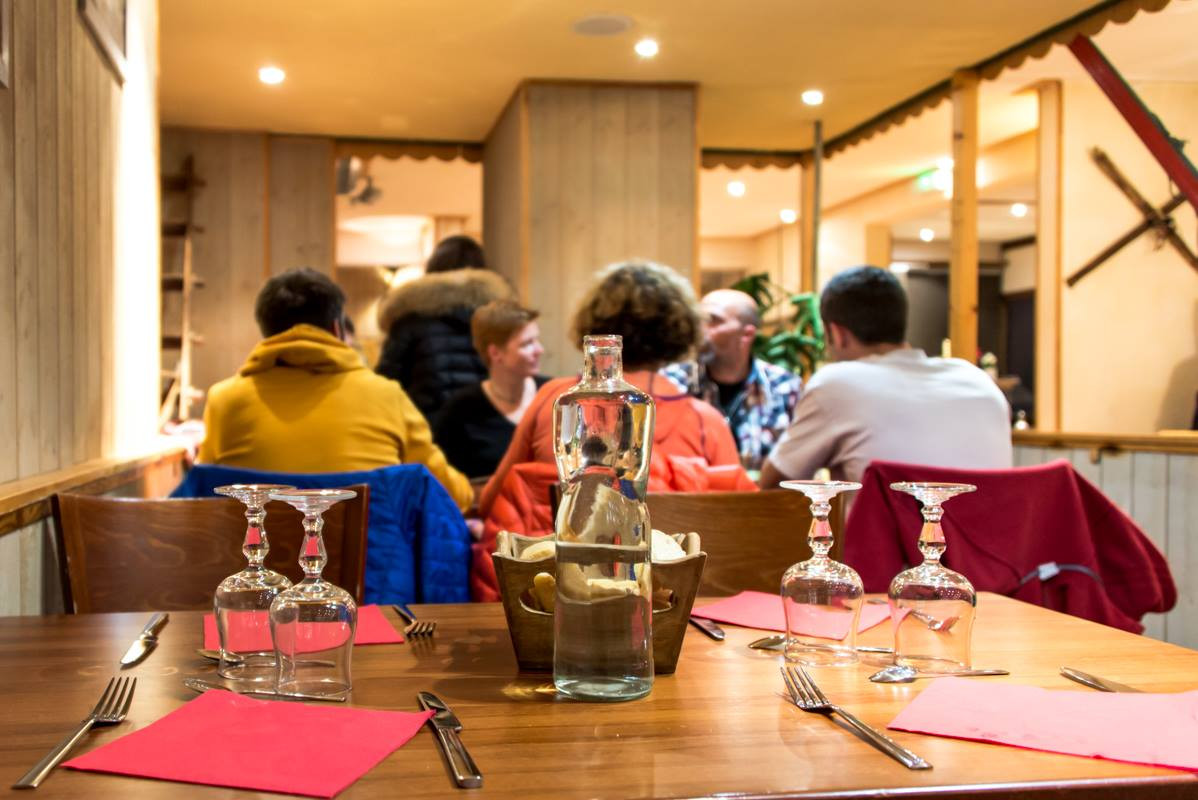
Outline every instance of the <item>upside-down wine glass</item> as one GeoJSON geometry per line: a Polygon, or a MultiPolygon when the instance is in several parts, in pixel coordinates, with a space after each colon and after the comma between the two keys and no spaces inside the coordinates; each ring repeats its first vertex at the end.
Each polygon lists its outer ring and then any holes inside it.
{"type": "Polygon", "coordinates": [[[857,572],[850,567],[827,557],[833,543],[833,533],[828,520],[831,499],[841,492],[861,489],[861,483],[841,481],[782,481],[781,487],[802,492],[811,500],[812,522],[807,536],[813,556],[787,569],[782,578],[781,593],[787,628],[785,655],[787,660],[815,666],[836,666],[856,663],[858,658],[855,646],[857,628],[863,597],[863,584],[857,572]]]}
{"type": "Polygon", "coordinates": [[[278,595],[270,607],[270,621],[277,657],[277,691],[282,694],[303,694],[342,698],[352,690],[351,660],[358,607],[349,593],[323,579],[321,573],[327,561],[327,554],[322,537],[323,513],[335,503],[355,497],[356,491],[341,489],[310,489],[273,492],[270,498],[288,503],[303,513],[304,540],[300,552],[299,562],[304,574],[303,580],[278,595]]]}
{"type": "Polygon", "coordinates": [[[264,521],[266,515],[264,507],[272,492],[289,490],[295,487],[277,484],[234,484],[214,488],[214,492],[238,500],[244,505],[247,524],[242,550],[247,560],[247,568],[224,579],[217,587],[214,598],[214,615],[218,633],[221,659],[218,668],[218,675],[235,682],[257,683],[273,683],[276,678],[276,656],[271,634],[269,611],[275,596],[293,585],[287,577],[263,566],[269,547],[264,521]]]}
{"type": "Polygon", "coordinates": [[[888,594],[895,635],[895,663],[929,673],[949,672],[971,668],[970,645],[976,606],[976,593],[969,579],[939,563],[947,545],[940,522],[944,514],[943,504],[956,495],[975,491],[977,487],[967,484],[920,482],[891,483],[890,489],[912,495],[922,503],[923,522],[918,546],[925,559],[922,564],[899,573],[891,582],[888,594]]]}

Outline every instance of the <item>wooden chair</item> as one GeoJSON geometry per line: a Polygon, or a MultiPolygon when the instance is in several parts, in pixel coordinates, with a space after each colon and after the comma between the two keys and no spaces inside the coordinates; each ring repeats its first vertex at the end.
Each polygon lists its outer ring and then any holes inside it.
{"type": "MultiPolygon", "coordinates": [[[[77,613],[158,610],[212,609],[214,591],[221,580],[243,568],[246,562],[241,551],[246,527],[243,504],[231,499],[130,499],[59,493],[52,501],[63,574],[64,608],[77,613]]],[[[334,505],[324,515],[323,537],[329,559],[322,576],[362,601],[367,535],[368,486],[353,485],[358,497],[334,505]]],[[[270,547],[266,565],[297,582],[303,577],[297,561],[302,538],[302,513],[283,502],[268,503],[265,527],[270,547]]]]}
{"type": "MultiPolygon", "coordinates": [[[[809,558],[811,553],[806,540],[811,520],[810,501],[799,492],[777,489],[758,492],[671,493],[649,494],[648,505],[652,527],[667,533],[697,532],[707,559],[699,590],[699,595],[732,595],[744,589],[778,593],[783,572],[792,564],[809,558]]],[[[838,496],[834,500],[830,520],[837,537],[831,556],[839,559],[843,533],[841,504],[838,496]]]]}

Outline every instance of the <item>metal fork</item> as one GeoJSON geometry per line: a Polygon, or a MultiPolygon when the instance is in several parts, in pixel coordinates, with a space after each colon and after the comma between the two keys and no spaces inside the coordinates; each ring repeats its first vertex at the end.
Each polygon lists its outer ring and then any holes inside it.
{"type": "Polygon", "coordinates": [[[407,624],[403,631],[404,637],[421,637],[426,636],[431,637],[434,633],[437,625],[436,621],[419,620],[407,609],[401,605],[397,604],[392,607],[404,620],[407,624]]]}
{"type": "Polygon", "coordinates": [[[105,691],[91,712],[74,731],[61,741],[40,761],[16,783],[11,787],[15,789],[36,789],[45,778],[65,757],[92,727],[114,725],[124,721],[130,707],[136,685],[136,678],[121,677],[110,680],[105,691]]]}
{"type": "Polygon", "coordinates": [[[831,703],[802,667],[782,667],[781,671],[784,682],[795,704],[803,711],[825,714],[829,716],[834,713],[838,715],[869,740],[878,749],[901,763],[909,769],[929,769],[933,766],[917,755],[841,708],[831,703]]]}

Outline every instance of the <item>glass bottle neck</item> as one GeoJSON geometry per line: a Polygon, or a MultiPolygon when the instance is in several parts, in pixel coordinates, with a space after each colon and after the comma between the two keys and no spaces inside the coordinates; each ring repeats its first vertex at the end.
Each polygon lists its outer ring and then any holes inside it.
{"type": "Polygon", "coordinates": [[[622,380],[623,374],[621,339],[614,337],[587,337],[584,341],[584,361],[582,377],[583,383],[605,383],[622,380]]]}

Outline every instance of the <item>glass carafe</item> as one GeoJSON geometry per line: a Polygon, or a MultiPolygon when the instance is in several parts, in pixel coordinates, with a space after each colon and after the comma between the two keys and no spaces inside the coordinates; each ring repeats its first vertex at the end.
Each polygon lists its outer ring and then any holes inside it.
{"type": "Polygon", "coordinates": [[[892,620],[895,632],[895,663],[929,673],[949,672],[971,668],[971,635],[976,605],[976,593],[969,579],[939,563],[947,545],[940,522],[944,513],[943,504],[957,494],[975,491],[975,486],[967,484],[920,482],[891,483],[891,489],[912,495],[922,503],[923,520],[918,546],[925,559],[922,564],[899,573],[891,582],[888,593],[892,620]]]}
{"type": "Polygon", "coordinates": [[[352,688],[351,659],[356,627],[357,605],[349,593],[323,579],[321,573],[327,561],[327,554],[322,537],[323,513],[335,503],[355,497],[356,491],[342,489],[310,489],[273,492],[270,498],[288,503],[303,513],[304,537],[300,552],[299,562],[304,574],[303,580],[278,595],[270,608],[270,621],[278,660],[277,675],[278,693],[317,695],[338,698],[346,697],[352,688]]]}
{"type": "Polygon", "coordinates": [[[618,336],[585,336],[582,381],[555,400],[553,437],[558,474],[564,489],[555,524],[557,582],[554,629],[554,684],[561,693],[581,700],[614,701],[635,699],[650,693],[653,679],[650,525],[645,502],[655,415],[654,399],[622,379],[622,339],[618,336]]]}
{"type": "Polygon", "coordinates": [[[224,579],[217,587],[214,598],[214,615],[218,633],[221,659],[217,670],[220,676],[235,682],[273,684],[276,671],[276,657],[270,629],[269,611],[272,602],[278,594],[292,585],[287,577],[263,566],[270,548],[264,523],[266,513],[264,507],[272,492],[288,490],[295,487],[272,484],[234,484],[214,488],[215,493],[236,499],[244,505],[247,524],[242,550],[248,562],[245,569],[224,579]]]}

